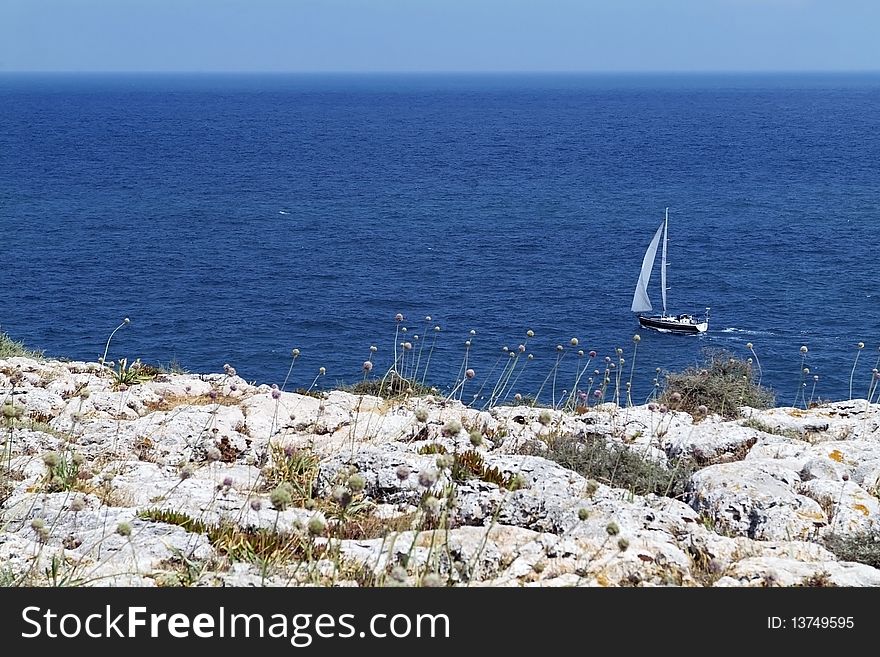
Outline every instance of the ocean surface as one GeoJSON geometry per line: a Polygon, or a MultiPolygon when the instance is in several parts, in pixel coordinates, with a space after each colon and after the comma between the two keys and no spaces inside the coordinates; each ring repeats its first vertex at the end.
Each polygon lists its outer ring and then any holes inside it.
{"type": "MultiPolygon", "coordinates": [[[[180,365],[194,372],[218,372],[228,362],[248,381],[282,384],[291,364],[291,349],[301,349],[286,389],[356,383],[373,344],[374,378],[390,367],[397,343],[411,342],[407,368],[420,356],[418,378],[448,392],[461,374],[465,353],[476,376],[464,386],[463,400],[489,396],[509,350],[524,342],[532,356],[510,390],[549,401],[573,389],[579,349],[598,352],[579,385],[623,349],[623,381],[632,377],[634,402],[645,401],[657,373],[696,364],[712,349],[749,357],[749,341],[779,405],[791,405],[797,396],[843,399],[865,396],[880,353],[880,253],[880,75],[226,75],[6,75],[0,76],[0,329],[51,356],[96,360],[124,316],[132,321],[114,335],[107,358],[180,365]],[[702,336],[664,335],[640,329],[630,307],[642,256],[669,207],[669,311],[700,313],[711,306],[710,330],[702,336]],[[554,392],[551,374],[561,354],[554,392]]],[[[659,273],[654,273],[650,294],[659,307],[659,273]]]]}

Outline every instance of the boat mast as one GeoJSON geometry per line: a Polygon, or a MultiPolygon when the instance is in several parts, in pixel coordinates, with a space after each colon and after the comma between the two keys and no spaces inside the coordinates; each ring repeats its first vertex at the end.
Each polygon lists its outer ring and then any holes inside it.
{"type": "Polygon", "coordinates": [[[667,300],[666,296],[667,290],[666,276],[667,256],[667,238],[668,216],[668,206],[665,211],[665,215],[663,229],[662,254],[661,259],[661,290],[662,298],[663,316],[666,316],[667,312],[667,300]]]}

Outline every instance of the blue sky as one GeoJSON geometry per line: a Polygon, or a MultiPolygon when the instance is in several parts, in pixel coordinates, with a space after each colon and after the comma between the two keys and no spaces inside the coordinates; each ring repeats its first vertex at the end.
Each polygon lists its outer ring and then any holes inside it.
{"type": "Polygon", "coordinates": [[[0,0],[0,71],[636,71],[880,71],[880,0],[0,0]]]}

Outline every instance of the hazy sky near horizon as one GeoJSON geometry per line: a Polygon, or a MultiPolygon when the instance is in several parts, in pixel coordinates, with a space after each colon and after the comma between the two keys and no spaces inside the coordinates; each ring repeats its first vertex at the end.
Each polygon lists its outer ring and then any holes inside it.
{"type": "Polygon", "coordinates": [[[880,0],[0,0],[0,71],[297,71],[838,71],[880,71],[880,0]]]}

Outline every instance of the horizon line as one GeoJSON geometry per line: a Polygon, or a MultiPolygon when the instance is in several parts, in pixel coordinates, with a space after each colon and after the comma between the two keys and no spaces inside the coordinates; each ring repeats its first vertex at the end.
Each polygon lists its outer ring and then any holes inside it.
{"type": "Polygon", "coordinates": [[[109,70],[101,69],[0,69],[0,74],[25,75],[29,74],[102,75],[777,75],[880,74],[880,68],[863,69],[645,69],[606,70],[592,69],[575,70],[569,69],[493,69],[477,70],[443,69],[386,69],[368,70],[346,69],[320,70],[277,70],[255,69],[229,70],[166,70],[132,69],[109,70]]]}

